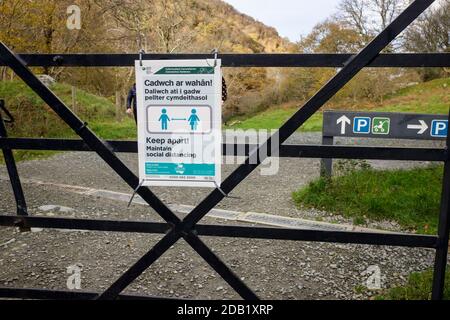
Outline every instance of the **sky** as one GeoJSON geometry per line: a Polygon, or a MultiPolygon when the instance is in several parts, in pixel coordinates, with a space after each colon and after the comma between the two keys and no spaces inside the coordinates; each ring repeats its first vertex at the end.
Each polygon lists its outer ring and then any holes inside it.
{"type": "Polygon", "coordinates": [[[282,37],[287,37],[292,41],[298,41],[301,35],[306,35],[311,31],[314,26],[336,12],[336,8],[340,0],[224,0],[242,13],[246,14],[267,25],[276,28],[279,33],[282,37]]]}

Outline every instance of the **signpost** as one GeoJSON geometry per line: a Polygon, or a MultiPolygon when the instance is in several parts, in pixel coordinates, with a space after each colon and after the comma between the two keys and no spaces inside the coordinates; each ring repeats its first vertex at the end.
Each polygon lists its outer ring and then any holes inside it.
{"type": "MultiPolygon", "coordinates": [[[[333,145],[335,137],[341,136],[346,137],[373,138],[398,139],[443,140],[447,137],[448,125],[448,115],[442,115],[423,114],[409,113],[375,112],[327,111],[323,113],[323,122],[322,145],[333,145]]],[[[331,176],[332,168],[332,159],[322,159],[321,164],[321,176],[331,176]]]]}
{"type": "Polygon", "coordinates": [[[173,186],[216,187],[221,185],[221,88],[222,78],[219,59],[204,60],[164,60],[136,61],[136,73],[139,165],[139,177],[142,185],[151,186],[173,186]]]}

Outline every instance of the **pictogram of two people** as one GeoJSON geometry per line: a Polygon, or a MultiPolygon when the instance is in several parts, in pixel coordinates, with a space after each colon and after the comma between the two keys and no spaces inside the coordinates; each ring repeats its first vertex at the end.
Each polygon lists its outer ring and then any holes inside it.
{"type": "MultiPolygon", "coordinates": [[[[191,129],[193,131],[197,130],[198,124],[200,120],[200,119],[197,114],[197,110],[192,108],[191,113],[191,114],[187,119],[188,122],[191,129]]],[[[161,111],[161,115],[158,120],[161,124],[161,129],[164,130],[168,130],[168,124],[171,120],[165,108],[164,107],[161,111]]],[[[186,120],[186,119],[174,119],[177,120],[186,120]]]]}

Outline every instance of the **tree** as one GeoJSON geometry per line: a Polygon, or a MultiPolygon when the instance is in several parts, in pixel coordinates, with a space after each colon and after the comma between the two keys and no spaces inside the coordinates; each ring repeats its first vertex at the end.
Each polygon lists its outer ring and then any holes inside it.
{"type": "Polygon", "coordinates": [[[361,35],[372,36],[378,33],[387,27],[387,26],[407,5],[408,1],[404,0],[342,0],[339,5],[338,8],[340,12],[340,17],[358,30],[361,35]]]}
{"type": "Polygon", "coordinates": [[[404,46],[406,50],[413,52],[449,52],[450,8],[450,0],[442,0],[440,5],[429,9],[420,16],[415,23],[408,28],[405,33],[405,41],[404,46]]]}
{"type": "Polygon", "coordinates": [[[157,37],[157,42],[160,50],[167,53],[171,53],[183,48],[186,48],[195,36],[195,31],[188,27],[190,24],[188,20],[189,17],[190,1],[186,0],[172,1],[160,0],[157,6],[155,6],[155,12],[156,18],[153,23],[157,37]]]}
{"type": "MultiPolygon", "coordinates": [[[[414,24],[413,24],[406,30],[404,38],[404,47],[406,51],[415,52],[450,52],[449,44],[450,16],[450,0],[443,0],[436,6],[431,8],[420,16],[414,24]]],[[[431,80],[431,79],[443,76],[450,72],[444,68],[421,68],[418,71],[423,81],[431,80]]]]}
{"type": "Polygon", "coordinates": [[[329,19],[316,25],[308,36],[302,38],[298,43],[300,51],[308,53],[353,53],[359,51],[364,46],[365,40],[363,36],[358,31],[346,24],[337,20],[329,19]]]}

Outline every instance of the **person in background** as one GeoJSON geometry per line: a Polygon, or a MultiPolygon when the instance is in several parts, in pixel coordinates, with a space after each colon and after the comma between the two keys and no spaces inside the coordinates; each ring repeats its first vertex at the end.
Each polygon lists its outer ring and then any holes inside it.
{"type": "MultiPolygon", "coordinates": [[[[126,113],[129,114],[133,114],[134,116],[135,121],[137,124],[137,113],[136,92],[136,84],[135,82],[129,91],[127,98],[127,108],[126,113]]],[[[222,100],[224,103],[227,99],[227,87],[224,76],[223,78],[222,76],[222,100]]]]}
{"type": "Polygon", "coordinates": [[[136,124],[137,122],[137,111],[136,92],[136,84],[135,82],[129,91],[127,98],[127,108],[126,113],[129,114],[133,114],[136,124]]]}

